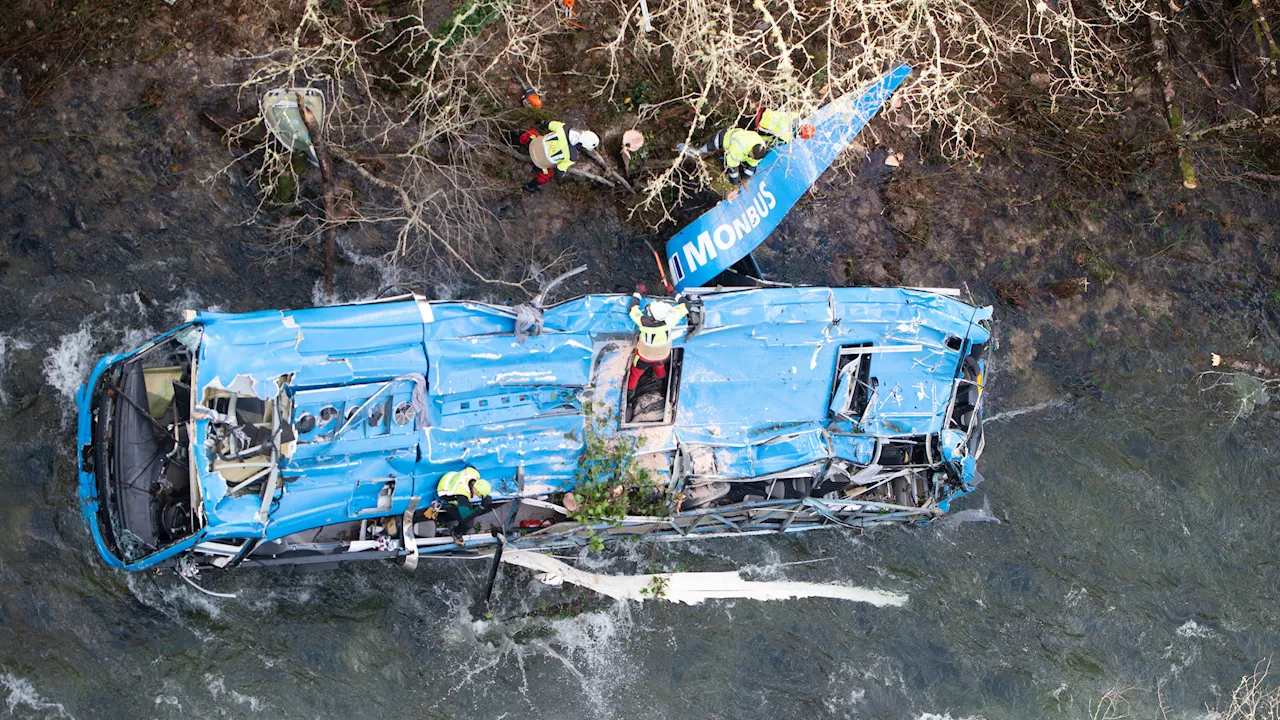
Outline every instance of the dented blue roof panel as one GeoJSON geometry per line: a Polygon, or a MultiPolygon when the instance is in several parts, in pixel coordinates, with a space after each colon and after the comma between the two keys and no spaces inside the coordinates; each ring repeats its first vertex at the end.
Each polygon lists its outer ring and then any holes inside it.
{"type": "MultiPolygon", "coordinates": [[[[396,479],[391,508],[381,507],[378,514],[401,513],[414,498],[429,503],[441,474],[474,464],[502,495],[515,495],[517,469],[522,469],[526,495],[571,487],[583,437],[584,402],[608,412],[620,408],[634,329],[626,313],[628,296],[595,294],[545,309],[541,334],[518,340],[513,309],[466,302],[430,302],[420,299],[239,315],[200,312],[195,322],[205,328],[197,365],[197,398],[224,390],[267,400],[284,396],[293,425],[310,415],[315,426],[299,432],[296,450],[281,466],[282,487],[261,518],[258,495],[230,496],[228,483],[213,467],[206,442],[193,443],[210,537],[277,537],[366,515],[388,478],[396,479]],[[378,418],[369,413],[373,406],[386,408],[378,418]]],[[[700,293],[693,302],[703,308],[696,332],[682,324],[673,341],[683,352],[676,409],[671,424],[624,429],[613,417],[613,429],[646,437],[642,452],[665,457],[699,452],[716,475],[746,479],[837,457],[866,464],[875,452],[876,439],[940,433],[963,352],[989,339],[981,324],[991,313],[933,292],[878,288],[773,288],[700,293]],[[860,345],[883,349],[871,355],[870,374],[879,384],[859,422],[829,414],[840,348],[860,345]]],[[[209,420],[197,420],[197,437],[203,439],[209,420]]]]}

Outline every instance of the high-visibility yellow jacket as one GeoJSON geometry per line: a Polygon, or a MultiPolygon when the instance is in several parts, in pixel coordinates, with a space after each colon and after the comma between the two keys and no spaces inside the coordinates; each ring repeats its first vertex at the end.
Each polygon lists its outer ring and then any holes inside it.
{"type": "Polygon", "coordinates": [[[786,143],[790,143],[794,138],[795,116],[790,113],[782,111],[775,111],[766,109],[762,112],[758,126],[759,130],[774,136],[786,143]]]}
{"type": "Polygon", "coordinates": [[[568,129],[562,121],[551,121],[547,126],[549,133],[536,139],[542,142],[548,158],[554,163],[557,170],[564,172],[575,164],[574,153],[568,138],[568,129]]]}
{"type": "Polygon", "coordinates": [[[744,163],[752,167],[758,166],[760,160],[752,157],[750,151],[754,146],[764,143],[764,139],[756,132],[749,130],[735,128],[727,131],[724,137],[724,163],[726,168],[735,168],[744,163]]]}
{"type": "Polygon", "coordinates": [[[669,357],[671,350],[671,331],[675,328],[679,321],[688,315],[688,310],[684,302],[675,306],[665,322],[659,323],[651,318],[646,317],[638,305],[631,306],[629,316],[639,329],[639,339],[637,345],[637,356],[648,362],[660,362],[669,357]]]}
{"type": "Polygon", "coordinates": [[[440,497],[455,496],[461,495],[470,498],[471,494],[469,480],[462,471],[455,471],[444,474],[439,481],[437,487],[437,492],[440,497]]]}

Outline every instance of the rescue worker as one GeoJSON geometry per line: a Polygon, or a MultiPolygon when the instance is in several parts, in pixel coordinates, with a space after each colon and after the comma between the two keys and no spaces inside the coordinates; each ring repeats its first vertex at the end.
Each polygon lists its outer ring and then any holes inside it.
{"type": "Polygon", "coordinates": [[[569,168],[575,164],[580,150],[593,151],[599,146],[599,138],[594,132],[567,127],[562,121],[550,121],[545,126],[545,132],[541,133],[535,129],[529,129],[519,136],[519,143],[528,147],[531,161],[538,171],[537,175],[522,188],[528,192],[536,192],[553,177],[562,178],[569,168]]]}
{"type": "Polygon", "coordinates": [[[730,128],[719,131],[692,154],[701,156],[710,153],[723,152],[723,161],[727,176],[730,182],[736,185],[740,179],[749,180],[755,173],[757,166],[770,150],[769,146],[762,136],[755,131],[738,128],[730,128]]]}
{"type": "Polygon", "coordinates": [[[462,544],[464,535],[469,534],[475,523],[476,518],[483,512],[492,509],[491,484],[483,479],[475,467],[468,465],[463,470],[447,473],[438,481],[437,490],[444,519],[456,523],[452,533],[455,542],[462,544]],[[473,497],[479,498],[479,508],[473,507],[473,497]]]}
{"type": "Polygon", "coordinates": [[[634,392],[640,379],[648,369],[652,369],[656,378],[663,380],[666,376],[666,365],[672,348],[671,333],[681,319],[688,316],[688,308],[683,302],[674,306],[662,300],[652,300],[641,310],[642,297],[638,292],[633,294],[628,307],[628,315],[638,328],[639,334],[633,365],[629,372],[627,387],[629,393],[634,392]]]}
{"type": "Polygon", "coordinates": [[[762,134],[771,136],[779,141],[779,145],[793,142],[798,130],[799,137],[803,139],[811,139],[816,133],[816,128],[809,124],[799,124],[798,118],[793,113],[765,109],[756,113],[755,128],[762,134]]]}

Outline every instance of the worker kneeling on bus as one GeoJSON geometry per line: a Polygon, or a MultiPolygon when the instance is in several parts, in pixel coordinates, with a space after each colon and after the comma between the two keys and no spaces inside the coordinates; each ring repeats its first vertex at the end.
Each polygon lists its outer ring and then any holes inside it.
{"type": "Polygon", "coordinates": [[[462,545],[464,536],[470,533],[478,516],[492,508],[491,484],[481,478],[479,471],[474,466],[467,466],[463,470],[447,473],[438,482],[437,489],[444,519],[456,523],[452,533],[455,542],[462,545]],[[473,498],[479,501],[475,505],[473,498]]]}
{"type": "Polygon", "coordinates": [[[634,392],[640,379],[648,369],[652,369],[656,378],[663,380],[666,376],[666,365],[671,353],[672,345],[671,333],[680,321],[688,315],[688,308],[683,302],[673,306],[662,300],[650,300],[642,311],[640,306],[642,298],[639,293],[634,293],[628,307],[628,315],[638,328],[639,334],[633,365],[629,373],[627,384],[627,392],[634,392]]]}

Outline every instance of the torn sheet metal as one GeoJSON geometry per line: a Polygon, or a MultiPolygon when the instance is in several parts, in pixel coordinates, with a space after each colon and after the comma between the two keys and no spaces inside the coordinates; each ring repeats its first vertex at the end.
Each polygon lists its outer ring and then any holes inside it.
{"type": "Polygon", "coordinates": [[[732,200],[724,200],[674,235],[666,244],[667,262],[675,288],[679,290],[714,285],[714,278],[748,255],[775,229],[789,210],[835,160],[885,103],[910,72],[909,66],[900,65],[862,88],[839,97],[804,119],[804,123],[815,127],[816,133],[812,139],[797,139],[770,152],[759,164],[756,172],[732,200]]]}

